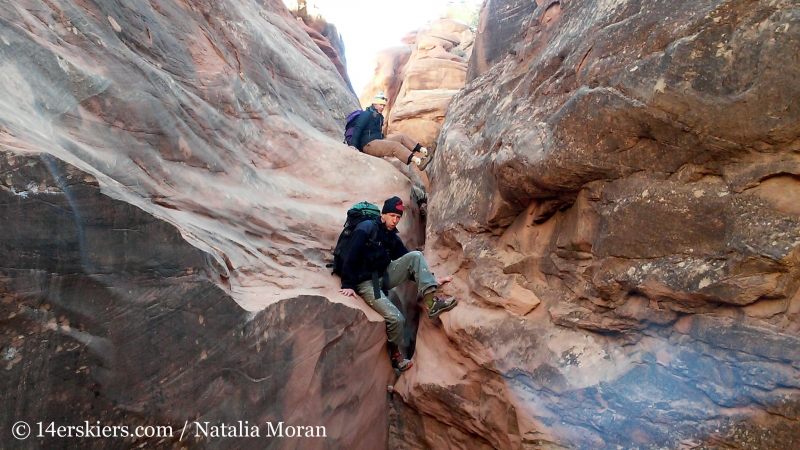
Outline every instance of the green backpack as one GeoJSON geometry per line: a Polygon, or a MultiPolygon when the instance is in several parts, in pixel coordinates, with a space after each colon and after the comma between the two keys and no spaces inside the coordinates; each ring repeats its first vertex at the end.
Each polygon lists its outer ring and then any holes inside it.
{"type": "MultiPolygon", "coordinates": [[[[349,250],[349,246],[350,240],[355,229],[358,225],[366,220],[377,219],[381,213],[379,207],[368,202],[360,202],[350,208],[347,212],[347,218],[344,224],[344,228],[339,237],[334,252],[333,273],[342,276],[343,262],[349,250]]],[[[373,227],[373,232],[368,241],[371,242],[375,239],[377,232],[377,227],[373,227]]]]}

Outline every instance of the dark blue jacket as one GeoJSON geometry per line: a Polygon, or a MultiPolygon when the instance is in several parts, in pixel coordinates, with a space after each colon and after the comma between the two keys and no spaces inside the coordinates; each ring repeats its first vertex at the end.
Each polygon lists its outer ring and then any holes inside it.
{"type": "Polygon", "coordinates": [[[341,280],[343,289],[355,289],[358,284],[364,281],[372,279],[372,272],[377,271],[378,275],[382,276],[390,262],[408,253],[408,251],[399,237],[397,229],[389,231],[382,221],[378,218],[374,220],[367,220],[359,224],[353,232],[343,263],[341,280]],[[370,244],[369,239],[374,229],[376,232],[374,241],[370,244]]]}
{"type": "Polygon", "coordinates": [[[362,151],[364,146],[373,140],[384,138],[382,131],[384,123],[384,116],[376,110],[371,105],[359,116],[355,124],[351,141],[351,145],[362,151]]]}

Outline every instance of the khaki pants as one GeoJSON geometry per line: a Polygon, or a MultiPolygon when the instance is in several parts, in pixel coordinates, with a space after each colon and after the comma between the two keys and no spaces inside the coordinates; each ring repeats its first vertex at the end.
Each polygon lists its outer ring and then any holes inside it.
{"type": "MultiPolygon", "coordinates": [[[[418,251],[413,251],[391,262],[387,268],[389,290],[408,280],[412,274],[417,282],[418,296],[435,290],[438,286],[422,253],[418,251]]],[[[357,285],[356,292],[364,299],[367,304],[384,317],[387,327],[388,341],[395,344],[399,347],[403,345],[403,330],[405,319],[395,305],[386,297],[385,293],[381,290],[381,298],[375,299],[372,280],[367,280],[357,285]]]]}
{"type": "Polygon", "coordinates": [[[373,156],[380,157],[393,156],[399,160],[404,164],[408,164],[410,156],[417,143],[405,134],[394,134],[383,139],[373,140],[363,147],[363,152],[373,156]]]}

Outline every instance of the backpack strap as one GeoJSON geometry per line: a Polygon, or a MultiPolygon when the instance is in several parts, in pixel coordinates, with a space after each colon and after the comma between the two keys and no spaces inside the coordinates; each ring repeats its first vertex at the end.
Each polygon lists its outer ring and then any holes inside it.
{"type": "MultiPolygon", "coordinates": [[[[372,271],[372,278],[373,292],[376,300],[382,297],[381,292],[382,289],[388,292],[389,279],[387,270],[385,269],[383,273],[379,276],[377,271],[372,271]]],[[[378,228],[379,224],[377,222],[378,219],[374,219],[372,222],[370,236],[366,245],[369,246],[373,244],[377,237],[378,228]]]]}
{"type": "Polygon", "coordinates": [[[375,300],[379,299],[383,296],[380,294],[382,294],[379,280],[379,276],[377,271],[373,271],[372,274],[372,278],[373,292],[375,300]]]}
{"type": "Polygon", "coordinates": [[[370,235],[368,240],[367,243],[368,246],[373,244],[377,237],[378,227],[379,226],[377,222],[378,218],[370,220],[372,223],[370,235]]]}
{"type": "Polygon", "coordinates": [[[389,288],[389,280],[388,271],[384,270],[383,274],[379,276],[377,271],[372,271],[372,279],[373,291],[376,300],[382,297],[382,291],[388,292],[389,288]]]}

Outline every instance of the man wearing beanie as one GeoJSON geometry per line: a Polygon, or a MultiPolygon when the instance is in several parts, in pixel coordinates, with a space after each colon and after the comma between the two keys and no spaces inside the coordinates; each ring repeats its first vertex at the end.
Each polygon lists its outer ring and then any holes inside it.
{"type": "Polygon", "coordinates": [[[353,147],[367,154],[378,157],[393,156],[405,164],[416,164],[423,171],[431,158],[422,159],[417,153],[424,158],[428,153],[427,149],[404,134],[395,134],[384,138],[383,132],[384,118],[382,114],[388,101],[382,91],[374,97],[372,105],[365,110],[357,119],[350,142],[353,147]]]}
{"type": "Polygon", "coordinates": [[[341,294],[348,296],[360,295],[367,304],[385,318],[393,366],[403,372],[409,369],[412,363],[401,354],[400,349],[403,343],[403,329],[405,320],[401,313],[387,297],[385,292],[412,278],[417,282],[418,294],[424,298],[428,317],[435,318],[444,312],[453,309],[457,302],[456,297],[442,298],[434,295],[440,283],[447,279],[437,281],[432,274],[422,253],[418,251],[409,252],[399,237],[396,227],[402,216],[404,207],[402,200],[395,196],[385,201],[379,219],[367,220],[359,224],[353,232],[348,249],[343,259],[341,294]]]}

